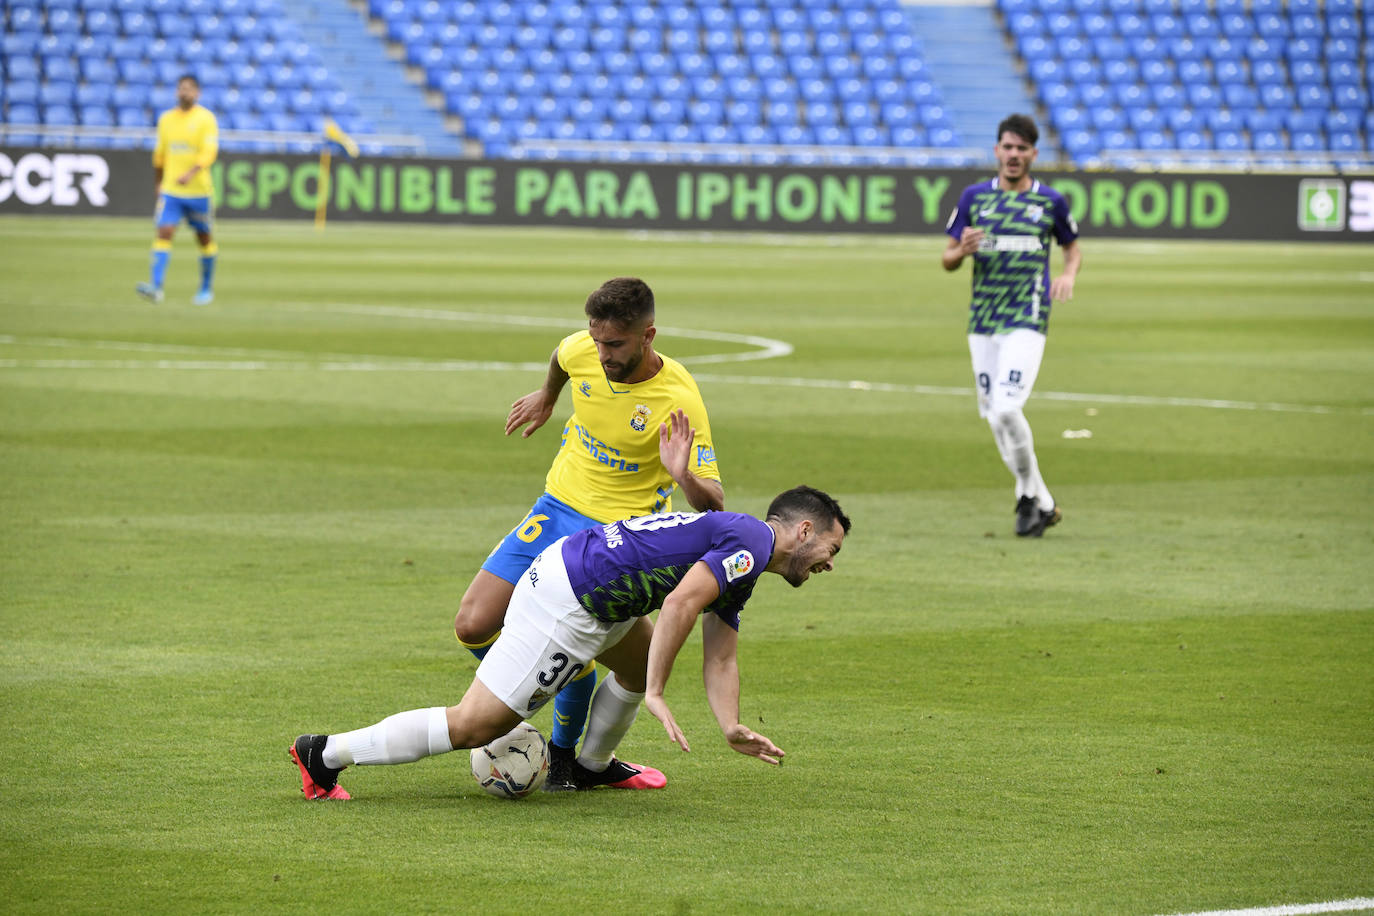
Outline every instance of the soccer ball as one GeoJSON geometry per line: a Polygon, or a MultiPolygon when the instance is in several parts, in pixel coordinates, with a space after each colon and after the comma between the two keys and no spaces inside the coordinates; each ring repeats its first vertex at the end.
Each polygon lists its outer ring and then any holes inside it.
{"type": "Polygon", "coordinates": [[[539,789],[545,781],[549,766],[547,744],[542,734],[528,722],[521,722],[515,729],[485,746],[471,749],[471,770],[479,786],[489,794],[502,798],[521,798],[539,789]]]}

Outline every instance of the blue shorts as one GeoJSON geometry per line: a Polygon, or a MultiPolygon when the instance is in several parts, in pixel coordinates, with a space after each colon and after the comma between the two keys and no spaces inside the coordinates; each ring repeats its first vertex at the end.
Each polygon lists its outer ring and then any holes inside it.
{"type": "Polygon", "coordinates": [[[160,227],[179,225],[183,219],[198,233],[210,234],[213,216],[213,206],[210,196],[194,197],[180,197],[162,193],[159,197],[155,215],[155,226],[160,227]]]}
{"type": "Polygon", "coordinates": [[[603,523],[580,513],[545,492],[536,502],[525,518],[501,541],[484,562],[481,568],[512,584],[516,583],[540,553],[557,539],[603,523]]]}

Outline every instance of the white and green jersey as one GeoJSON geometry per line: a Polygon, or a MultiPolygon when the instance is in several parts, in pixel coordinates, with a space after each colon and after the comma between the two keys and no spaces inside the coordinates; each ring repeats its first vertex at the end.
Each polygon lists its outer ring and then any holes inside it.
{"type": "Polygon", "coordinates": [[[947,223],[946,233],[957,240],[966,226],[983,229],[986,233],[974,257],[969,334],[994,334],[1022,327],[1046,333],[1051,305],[1049,269],[1051,238],[1066,246],[1078,237],[1078,228],[1063,195],[1035,180],[1029,190],[1017,192],[1002,189],[998,177],[966,187],[947,223]]]}

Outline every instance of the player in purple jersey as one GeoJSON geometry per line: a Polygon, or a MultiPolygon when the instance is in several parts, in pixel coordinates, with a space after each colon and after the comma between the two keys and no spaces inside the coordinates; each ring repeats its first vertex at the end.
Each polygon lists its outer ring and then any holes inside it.
{"type": "Polygon", "coordinates": [[[1077,226],[1062,195],[1031,177],[1030,168],[1037,155],[1038,129],[1026,115],[1010,115],[999,124],[995,153],[999,167],[996,177],[964,189],[945,229],[950,237],[941,259],[946,271],[956,271],[968,256],[974,259],[971,308],[967,334],[977,389],[979,412],[989,423],[1002,459],[1015,478],[1017,536],[1039,537],[1063,517],[1041,476],[1030,427],[1023,412],[1042,361],[1052,302],[1071,298],[1082,259],[1077,226]],[[1051,282],[1050,255],[1052,242],[1058,242],[1064,254],[1063,269],[1051,282]]]}
{"type": "Polygon", "coordinates": [[[830,571],[851,523],[833,497],[804,485],[785,492],[772,501],[764,520],[733,512],[652,515],[585,529],[557,541],[538,555],[516,586],[502,632],[483,660],[458,706],[422,708],[395,714],[371,726],[344,733],[300,735],[288,750],[298,766],[306,799],[348,799],[336,777],[345,766],[407,763],[457,749],[483,746],[534,714],[595,659],[606,665],[614,675],[603,679],[593,699],[586,736],[568,779],[549,789],[588,789],[624,780],[630,768],[612,756],[643,702],[684,752],[690,748],[663,695],[674,661],[699,617],[703,620],[703,674],[708,702],[731,749],[772,764],[780,763],[785,751],[739,722],[739,676],[736,651],[741,611],[763,571],[777,573],[797,588],[814,573],[830,571]],[[657,627],[647,616],[659,609],[657,627]]]}

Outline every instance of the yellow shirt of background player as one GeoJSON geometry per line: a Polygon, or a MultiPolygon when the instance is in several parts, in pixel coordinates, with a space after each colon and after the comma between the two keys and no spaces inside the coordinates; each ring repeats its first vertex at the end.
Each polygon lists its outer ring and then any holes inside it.
{"type": "Polygon", "coordinates": [[[161,188],[162,193],[177,197],[210,197],[214,191],[209,167],[216,161],[218,150],[218,127],[216,118],[209,110],[199,105],[194,105],[191,109],[184,111],[178,107],[165,111],[159,118],[157,128],[157,142],[152,159],[154,167],[163,169],[161,188]],[[202,169],[185,185],[177,184],[177,179],[198,164],[202,169]]]}
{"type": "Polygon", "coordinates": [[[558,346],[558,363],[569,376],[574,411],[564,428],[562,444],[546,479],[546,492],[585,515],[603,522],[670,510],[674,481],[661,464],[659,452],[659,427],[674,409],[682,408],[696,432],[687,471],[704,478],[720,480],[706,410],[694,378],[680,363],[661,354],[663,366],[655,376],[638,384],[612,383],[606,378],[588,330],[569,335],[558,346]]]}

